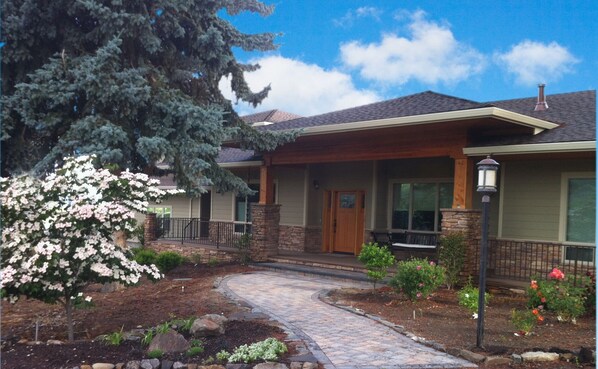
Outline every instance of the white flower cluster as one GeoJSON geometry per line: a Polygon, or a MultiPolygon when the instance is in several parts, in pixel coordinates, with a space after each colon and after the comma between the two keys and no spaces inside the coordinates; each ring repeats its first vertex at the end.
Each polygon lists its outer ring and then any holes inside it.
{"type": "Polygon", "coordinates": [[[1,285],[10,300],[14,302],[20,293],[31,293],[33,297],[54,301],[76,295],[87,283],[115,281],[126,284],[136,284],[144,274],[156,279],[162,278],[158,268],[140,265],[133,261],[112,241],[115,231],[133,230],[135,226],[134,211],[145,211],[149,201],[158,201],[167,194],[180,193],[178,190],[166,192],[157,188],[157,182],[146,175],[125,171],[117,175],[103,169],[96,169],[93,164],[94,158],[86,155],[75,158],[65,158],[64,165],[42,179],[26,176],[1,179],[2,235],[1,285]]]}

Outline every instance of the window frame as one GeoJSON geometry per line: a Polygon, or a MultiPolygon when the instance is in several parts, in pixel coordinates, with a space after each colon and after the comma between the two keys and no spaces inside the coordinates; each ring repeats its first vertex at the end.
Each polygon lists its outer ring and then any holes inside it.
{"type": "Polygon", "coordinates": [[[559,208],[559,229],[558,238],[559,242],[563,244],[561,259],[563,263],[568,264],[578,262],[587,263],[590,265],[594,265],[596,256],[594,251],[592,261],[588,261],[571,259],[567,259],[567,250],[569,246],[587,246],[596,247],[595,241],[593,242],[585,242],[567,241],[567,224],[569,192],[569,181],[572,179],[596,179],[596,172],[562,172],[561,175],[560,210],[559,208]]]}
{"type": "Polygon", "coordinates": [[[451,184],[454,192],[454,178],[407,178],[405,179],[393,179],[389,180],[388,193],[388,199],[387,203],[389,204],[387,211],[387,228],[393,232],[398,232],[405,231],[423,233],[439,233],[441,230],[441,224],[439,223],[440,205],[440,184],[451,184]],[[436,191],[434,225],[434,231],[412,230],[413,213],[413,192],[414,184],[436,184],[436,191]],[[410,184],[409,199],[409,208],[408,212],[409,216],[407,229],[393,228],[392,220],[394,204],[394,186],[397,184],[410,184]]]}
{"type": "Polygon", "coordinates": [[[154,213],[156,214],[156,218],[163,219],[166,213],[163,211],[159,213],[155,211],[157,209],[161,209],[163,210],[168,209],[168,215],[169,215],[167,219],[172,219],[173,217],[172,210],[172,206],[170,205],[163,206],[155,205],[151,205],[147,207],[147,212],[150,213],[154,213]],[[153,208],[154,211],[149,210],[153,208]]]}

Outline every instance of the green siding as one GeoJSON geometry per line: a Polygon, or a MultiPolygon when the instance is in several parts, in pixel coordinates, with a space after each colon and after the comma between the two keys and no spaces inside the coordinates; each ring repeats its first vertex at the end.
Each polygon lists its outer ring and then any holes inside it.
{"type": "Polygon", "coordinates": [[[303,226],[304,206],[305,205],[304,196],[305,170],[301,169],[279,168],[276,170],[277,184],[277,193],[278,203],[282,205],[280,211],[280,224],[287,225],[294,225],[303,226]]]}
{"type": "MultiPolygon", "coordinates": [[[[502,162],[504,180],[503,188],[498,188],[503,202],[502,233],[501,238],[506,238],[553,241],[558,241],[561,193],[561,180],[563,172],[595,172],[595,160],[578,160],[558,160],[512,161],[502,162]]],[[[492,221],[494,227],[498,222],[492,221]]]]}

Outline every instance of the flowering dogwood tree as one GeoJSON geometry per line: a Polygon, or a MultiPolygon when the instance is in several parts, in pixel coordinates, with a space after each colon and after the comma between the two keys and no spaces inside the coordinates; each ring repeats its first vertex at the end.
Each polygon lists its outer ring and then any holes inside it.
{"type": "Polygon", "coordinates": [[[2,242],[1,259],[2,274],[1,279],[2,296],[14,303],[21,295],[51,303],[61,303],[66,311],[69,341],[74,339],[72,315],[73,304],[88,283],[118,282],[128,286],[137,283],[144,274],[155,280],[163,277],[155,266],[143,266],[130,259],[128,251],[116,245],[113,239],[115,233],[121,231],[132,231],[135,226],[134,211],[145,212],[149,201],[158,201],[165,196],[179,191],[164,191],[157,188],[157,181],[144,174],[136,174],[126,171],[116,175],[105,169],[95,169],[94,157],[83,156],[75,158],[66,158],[65,163],[44,178],[40,179],[27,175],[1,179],[2,242]]]}

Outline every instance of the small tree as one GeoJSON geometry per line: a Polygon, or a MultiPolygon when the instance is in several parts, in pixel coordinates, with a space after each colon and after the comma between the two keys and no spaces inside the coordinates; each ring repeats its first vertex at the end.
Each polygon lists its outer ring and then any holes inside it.
{"type": "Polygon", "coordinates": [[[127,285],[137,284],[143,274],[155,280],[162,277],[155,265],[143,266],[130,259],[129,252],[115,245],[113,239],[115,232],[135,230],[134,211],[145,212],[149,201],[158,201],[168,193],[157,188],[158,180],[150,180],[146,174],[135,174],[125,171],[116,176],[105,169],[96,169],[93,163],[94,157],[82,156],[77,158],[66,158],[64,164],[42,179],[26,175],[10,179],[1,178],[1,211],[2,221],[1,280],[2,296],[14,303],[22,295],[49,303],[61,303],[66,310],[68,339],[74,340],[72,313],[74,301],[85,286],[91,283],[117,282],[127,285]]]}
{"type": "Polygon", "coordinates": [[[375,290],[377,281],[382,280],[387,274],[389,268],[394,265],[395,259],[391,251],[385,246],[379,247],[377,243],[367,243],[369,244],[364,244],[358,258],[365,266],[367,270],[367,275],[373,282],[374,288],[375,290]]]}
{"type": "Polygon", "coordinates": [[[459,276],[464,264],[466,256],[466,249],[465,236],[459,232],[454,232],[442,237],[440,241],[439,254],[439,258],[441,265],[446,269],[445,282],[449,290],[459,282],[459,276]]]}

